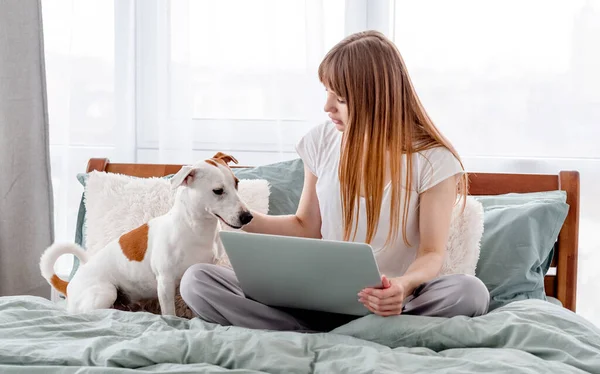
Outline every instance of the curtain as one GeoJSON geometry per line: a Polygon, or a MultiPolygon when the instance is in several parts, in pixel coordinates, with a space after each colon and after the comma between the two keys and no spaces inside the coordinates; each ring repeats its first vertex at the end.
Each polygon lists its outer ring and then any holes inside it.
{"type": "Polygon", "coordinates": [[[600,300],[596,297],[600,276],[596,266],[600,261],[600,199],[596,187],[600,182],[600,15],[600,0],[530,0],[526,1],[504,0],[479,1],[475,0],[429,0],[425,1],[397,1],[395,5],[393,39],[403,55],[415,87],[433,120],[458,149],[469,171],[533,173],[557,173],[561,170],[579,170],[581,179],[577,312],[600,326],[600,300]]]}
{"type": "Polygon", "coordinates": [[[40,2],[36,0],[2,0],[0,4],[0,285],[0,296],[27,294],[46,297],[50,297],[50,288],[40,274],[38,264],[41,253],[53,241],[52,198],[52,187],[50,181],[48,141],[48,131],[40,2]]]}

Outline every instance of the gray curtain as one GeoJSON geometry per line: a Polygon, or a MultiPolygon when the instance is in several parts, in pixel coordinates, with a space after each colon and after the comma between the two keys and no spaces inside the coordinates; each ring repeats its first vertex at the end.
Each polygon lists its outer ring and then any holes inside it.
{"type": "Polygon", "coordinates": [[[50,298],[50,287],[41,276],[38,264],[41,253],[53,240],[53,199],[50,174],[48,128],[41,8],[40,0],[0,0],[0,296],[27,294],[50,298]]]}

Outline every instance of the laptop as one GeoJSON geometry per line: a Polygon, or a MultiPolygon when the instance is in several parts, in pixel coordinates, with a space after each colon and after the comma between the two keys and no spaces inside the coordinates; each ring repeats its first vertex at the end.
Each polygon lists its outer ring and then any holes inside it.
{"type": "Polygon", "coordinates": [[[358,316],[363,316],[371,313],[358,299],[357,293],[367,287],[381,287],[381,276],[371,246],[364,243],[349,242],[249,233],[241,231],[220,231],[219,235],[241,287],[247,297],[269,306],[311,310],[358,316]]]}

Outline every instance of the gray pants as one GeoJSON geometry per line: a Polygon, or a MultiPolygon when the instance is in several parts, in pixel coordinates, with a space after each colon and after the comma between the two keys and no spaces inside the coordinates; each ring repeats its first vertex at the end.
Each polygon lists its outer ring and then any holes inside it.
{"type": "MultiPolygon", "coordinates": [[[[271,307],[245,297],[234,272],[229,268],[208,264],[198,264],[189,268],[183,276],[180,287],[181,296],[198,317],[206,321],[226,326],[231,325],[256,329],[314,332],[319,331],[329,331],[358,317],[342,315],[323,312],[271,307]]],[[[473,317],[487,313],[490,299],[488,290],[478,278],[468,275],[459,274],[440,277],[423,284],[405,299],[402,314],[445,317],[461,315],[473,317]]]]}

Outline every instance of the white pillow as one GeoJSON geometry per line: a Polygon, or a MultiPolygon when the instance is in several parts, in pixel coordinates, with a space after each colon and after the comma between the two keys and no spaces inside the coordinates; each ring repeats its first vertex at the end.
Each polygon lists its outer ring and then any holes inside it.
{"type": "MultiPolygon", "coordinates": [[[[140,178],[117,174],[94,171],[89,174],[85,189],[85,198],[84,202],[86,207],[85,237],[86,249],[92,254],[123,234],[147,222],[152,218],[165,214],[172,206],[175,193],[171,188],[170,181],[164,178],[140,178]]],[[[264,180],[239,180],[239,195],[251,209],[265,214],[268,212],[270,191],[268,182],[264,180]]]]}
{"type": "Polygon", "coordinates": [[[484,226],[484,213],[482,204],[469,195],[466,200],[466,205],[463,213],[463,204],[462,199],[453,209],[451,225],[449,232],[449,237],[447,245],[446,257],[441,270],[440,275],[455,274],[465,274],[474,275],[480,252],[480,242],[483,234],[484,226]]]}

